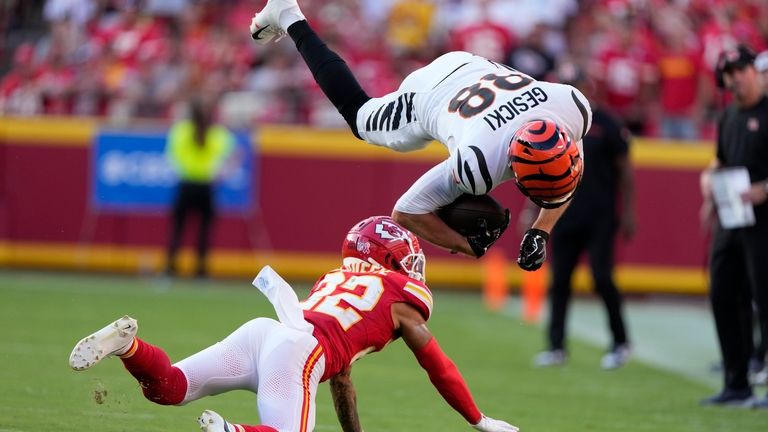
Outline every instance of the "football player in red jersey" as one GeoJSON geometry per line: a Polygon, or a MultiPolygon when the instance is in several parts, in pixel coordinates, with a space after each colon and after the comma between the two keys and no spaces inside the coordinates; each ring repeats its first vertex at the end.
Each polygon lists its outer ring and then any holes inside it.
{"type": "Polygon", "coordinates": [[[319,383],[328,379],[339,420],[344,431],[362,431],[357,411],[355,390],[351,380],[351,368],[354,361],[371,352],[381,351],[390,341],[402,338],[445,400],[476,430],[488,432],[516,432],[517,428],[503,421],[492,419],[482,414],[454,363],[443,352],[425,324],[432,312],[432,295],[424,283],[425,259],[416,236],[388,217],[378,216],[361,221],[348,232],[342,247],[343,267],[327,273],[317,281],[306,300],[300,303],[292,289],[267,265],[253,282],[268,298],[275,308],[279,321],[268,318],[258,318],[246,323],[220,342],[172,365],[164,350],[135,337],[138,323],[127,315],[77,343],[70,357],[70,366],[76,370],[84,370],[113,355],[120,357],[127,370],[138,380],[147,399],[162,405],[181,405],[206,396],[237,389],[247,389],[256,392],[261,425],[252,426],[227,422],[217,413],[206,409],[198,420],[204,432],[237,432],[312,431],[315,424],[315,397],[319,383]]]}

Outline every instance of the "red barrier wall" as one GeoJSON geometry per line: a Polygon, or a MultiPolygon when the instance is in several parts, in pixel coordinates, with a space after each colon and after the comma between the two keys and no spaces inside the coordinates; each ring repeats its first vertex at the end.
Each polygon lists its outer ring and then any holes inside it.
{"type": "MultiPolygon", "coordinates": [[[[373,214],[388,214],[396,200],[421,174],[444,158],[445,152],[438,144],[412,155],[401,155],[359,142],[346,132],[272,127],[254,132],[260,168],[258,208],[251,215],[223,215],[216,228],[212,269],[216,275],[251,276],[263,263],[277,264],[288,277],[312,277],[335,263],[341,237],[354,222],[373,214]]],[[[0,125],[0,265],[13,267],[34,266],[132,271],[155,270],[162,266],[162,253],[169,229],[165,214],[121,214],[93,212],[88,203],[90,140],[99,124],[88,120],[37,119],[33,120],[2,119],[0,125]]],[[[632,243],[618,245],[619,282],[636,291],[704,292],[703,267],[706,251],[706,239],[698,224],[698,172],[712,156],[711,146],[638,141],[633,147],[637,188],[638,234],[632,243]]],[[[482,280],[482,262],[459,257],[428,247],[430,280],[446,284],[479,284],[482,280]]],[[[511,183],[494,191],[494,196],[510,208],[514,219],[524,200],[511,183]]],[[[499,243],[508,257],[516,256],[520,235],[511,229],[499,243]]],[[[519,272],[511,265],[508,278],[513,284],[519,281],[519,272]]],[[[584,274],[579,274],[577,284],[586,285],[584,274]]]]}

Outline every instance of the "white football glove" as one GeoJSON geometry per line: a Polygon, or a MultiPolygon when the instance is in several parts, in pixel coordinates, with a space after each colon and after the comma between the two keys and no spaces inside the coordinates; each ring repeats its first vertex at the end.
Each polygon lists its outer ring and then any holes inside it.
{"type": "Polygon", "coordinates": [[[481,420],[476,424],[472,425],[473,428],[479,431],[484,432],[518,432],[520,429],[504,421],[495,419],[482,415],[481,420]]]}

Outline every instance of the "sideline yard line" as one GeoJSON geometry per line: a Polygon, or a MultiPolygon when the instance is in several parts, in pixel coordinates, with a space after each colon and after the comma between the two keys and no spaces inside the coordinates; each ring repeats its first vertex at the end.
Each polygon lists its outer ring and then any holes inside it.
{"type": "MultiPolygon", "coordinates": [[[[630,299],[625,299],[624,307],[630,341],[633,347],[633,357],[631,361],[640,361],[655,368],[671,372],[715,389],[719,388],[721,381],[720,375],[711,371],[711,365],[720,359],[713,319],[705,298],[697,298],[681,300],[654,299],[648,300],[630,299]]],[[[569,311],[567,330],[568,338],[585,342],[602,350],[607,349],[610,342],[609,331],[604,308],[597,298],[577,298],[572,301],[569,311]]],[[[505,311],[510,316],[519,317],[521,308],[519,297],[514,297],[505,311]]],[[[545,304],[540,325],[543,341],[549,306],[545,304]]]]}

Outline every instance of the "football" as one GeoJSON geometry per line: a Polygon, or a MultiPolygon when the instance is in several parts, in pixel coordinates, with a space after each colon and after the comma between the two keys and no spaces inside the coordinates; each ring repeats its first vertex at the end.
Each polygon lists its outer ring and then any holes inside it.
{"type": "Polygon", "coordinates": [[[463,194],[453,202],[437,210],[436,213],[447,225],[459,233],[464,236],[470,236],[477,235],[484,219],[488,231],[492,231],[505,227],[508,221],[508,210],[503,207],[493,198],[489,195],[479,195],[463,194]]]}

